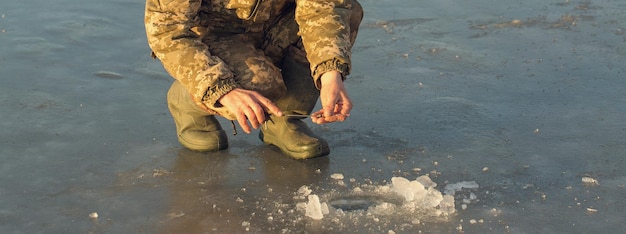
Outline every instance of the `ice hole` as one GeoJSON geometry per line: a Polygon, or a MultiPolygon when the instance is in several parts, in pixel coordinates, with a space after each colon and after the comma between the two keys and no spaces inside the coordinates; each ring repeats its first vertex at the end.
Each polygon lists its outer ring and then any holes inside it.
{"type": "Polygon", "coordinates": [[[391,203],[395,204],[397,203],[396,199],[387,199],[383,197],[375,196],[369,196],[359,195],[357,196],[343,196],[332,199],[327,203],[332,207],[336,209],[348,212],[353,211],[367,211],[370,207],[374,207],[380,205],[384,203],[391,203]]]}

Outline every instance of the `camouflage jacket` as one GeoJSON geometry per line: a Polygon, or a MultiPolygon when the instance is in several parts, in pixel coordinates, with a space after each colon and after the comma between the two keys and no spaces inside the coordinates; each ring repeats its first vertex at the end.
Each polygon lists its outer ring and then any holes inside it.
{"type": "Polygon", "coordinates": [[[350,70],[349,10],[351,1],[347,0],[146,0],[145,25],[149,45],[155,55],[163,64],[168,73],[184,85],[199,105],[213,106],[221,96],[239,86],[235,81],[233,72],[223,60],[211,54],[202,40],[205,34],[220,33],[262,33],[266,26],[276,19],[286,6],[295,2],[296,20],[300,28],[300,33],[315,82],[325,71],[338,70],[345,76],[350,70]]]}

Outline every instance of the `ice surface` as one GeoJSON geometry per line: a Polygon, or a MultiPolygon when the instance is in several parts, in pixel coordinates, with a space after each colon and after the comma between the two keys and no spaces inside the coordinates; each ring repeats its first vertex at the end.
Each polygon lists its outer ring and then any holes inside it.
{"type": "Polygon", "coordinates": [[[475,189],[479,188],[479,185],[474,181],[464,181],[460,182],[451,184],[447,184],[444,189],[444,193],[449,195],[453,195],[454,196],[457,191],[460,191],[465,188],[468,189],[475,189]]]}
{"type": "MultiPolygon", "coordinates": [[[[244,233],[249,227],[249,233],[387,233],[456,233],[460,223],[465,233],[622,233],[626,228],[623,216],[626,179],[626,104],[626,65],[626,0],[537,0],[515,1],[483,0],[465,1],[361,0],[366,13],[353,50],[351,73],[345,83],[354,106],[347,122],[319,126],[306,121],[314,132],[327,140],[332,152],[328,157],[298,161],[290,160],[274,147],[266,147],[255,134],[228,135],[230,148],[223,152],[197,154],[181,149],[165,97],[172,80],[159,61],[151,58],[143,23],[144,0],[91,0],[17,1],[2,0],[0,11],[0,153],[0,233],[107,233],[244,233]],[[391,190],[390,177],[407,177],[409,182],[426,173],[439,185],[433,187],[445,194],[439,208],[422,209],[391,190]],[[457,210],[440,224],[428,220],[453,201],[444,186],[461,181],[476,181],[480,188],[452,187],[457,210]],[[323,218],[317,221],[304,215],[309,194],[318,195],[323,218]],[[342,210],[332,206],[343,198],[346,204],[363,205],[368,209],[342,210]],[[343,180],[332,180],[333,173],[346,175],[343,180]],[[98,211],[99,219],[92,220],[87,214],[98,211]],[[299,194],[293,192],[303,185],[309,186],[299,194]],[[324,215],[323,204],[328,204],[329,213],[324,215]]],[[[232,134],[228,120],[218,118],[227,132],[232,134]]]]}

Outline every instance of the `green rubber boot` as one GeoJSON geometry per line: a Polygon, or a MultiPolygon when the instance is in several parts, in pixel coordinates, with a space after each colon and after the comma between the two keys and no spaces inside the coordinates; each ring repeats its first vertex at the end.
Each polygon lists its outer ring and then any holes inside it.
{"type": "MultiPolygon", "coordinates": [[[[290,157],[297,159],[305,159],[328,155],[330,152],[328,144],[325,140],[317,136],[308,128],[307,124],[303,122],[301,117],[278,117],[274,115],[270,115],[269,119],[261,128],[259,138],[266,144],[277,146],[282,152],[290,157]]],[[[284,114],[288,114],[309,115],[315,106],[319,96],[319,91],[315,87],[308,67],[297,63],[293,59],[288,57],[285,60],[282,67],[282,74],[287,90],[286,94],[275,102],[284,114]]]]}
{"type": "Polygon", "coordinates": [[[197,151],[216,151],[223,150],[228,148],[228,143],[226,133],[221,127],[218,121],[213,115],[209,115],[194,103],[191,97],[180,82],[175,81],[171,86],[167,94],[168,107],[172,115],[176,125],[176,129],[179,142],[184,146],[189,149],[197,151]]]}

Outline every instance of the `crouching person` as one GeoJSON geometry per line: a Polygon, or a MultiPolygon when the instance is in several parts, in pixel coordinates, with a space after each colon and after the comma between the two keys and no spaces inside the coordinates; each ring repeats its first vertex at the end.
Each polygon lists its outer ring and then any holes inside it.
{"type": "Polygon", "coordinates": [[[146,0],[145,25],[149,45],[155,58],[159,59],[168,73],[175,79],[167,95],[168,107],[174,119],[179,142],[189,149],[201,151],[218,151],[228,148],[228,138],[215,116],[237,121],[245,133],[261,127],[259,137],[264,143],[277,146],[284,154],[297,159],[312,158],[329,154],[330,150],[326,141],[313,133],[301,119],[311,115],[313,123],[322,124],[344,120],[349,116],[352,104],[343,83],[351,68],[351,52],[363,14],[360,4],[354,0],[146,0]],[[312,113],[319,97],[322,104],[322,109],[312,113]]]}

